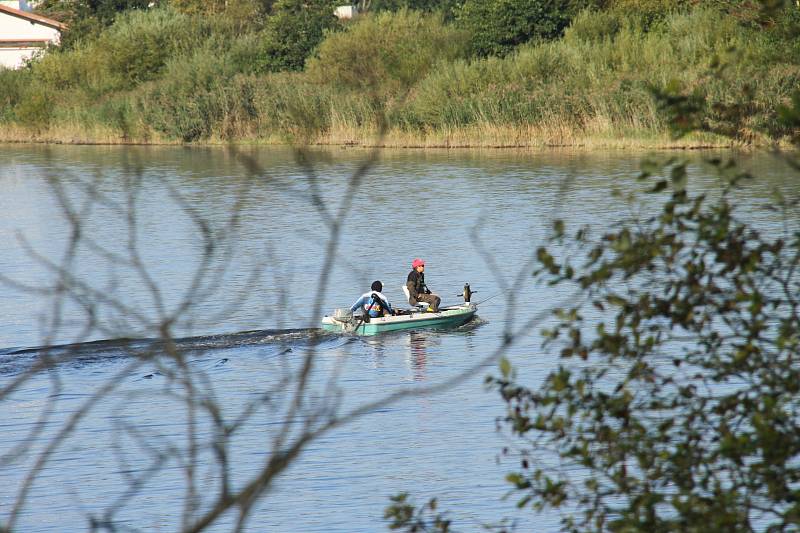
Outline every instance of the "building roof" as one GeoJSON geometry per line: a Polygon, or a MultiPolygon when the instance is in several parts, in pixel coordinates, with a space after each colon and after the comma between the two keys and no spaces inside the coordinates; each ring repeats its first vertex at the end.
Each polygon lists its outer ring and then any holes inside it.
{"type": "Polygon", "coordinates": [[[60,30],[66,29],[66,25],[62,23],[46,17],[16,9],[0,4],[0,14],[6,14],[24,19],[60,30]]]}

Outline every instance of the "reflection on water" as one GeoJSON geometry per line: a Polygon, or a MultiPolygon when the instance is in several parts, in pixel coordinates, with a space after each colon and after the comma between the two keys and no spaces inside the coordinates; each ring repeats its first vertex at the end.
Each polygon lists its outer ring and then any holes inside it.
{"type": "Polygon", "coordinates": [[[363,337],[362,342],[368,348],[371,358],[371,368],[377,369],[383,367],[386,354],[386,350],[382,341],[378,336],[369,336],[367,337],[363,337]]]}
{"type": "Polygon", "coordinates": [[[409,349],[408,356],[408,366],[412,369],[414,381],[426,381],[426,375],[425,373],[427,361],[427,345],[428,339],[426,333],[411,331],[407,337],[407,341],[409,349]]]}

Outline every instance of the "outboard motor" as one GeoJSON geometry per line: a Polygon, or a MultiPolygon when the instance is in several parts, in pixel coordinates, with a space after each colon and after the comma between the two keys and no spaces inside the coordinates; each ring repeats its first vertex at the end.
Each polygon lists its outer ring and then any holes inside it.
{"type": "Polygon", "coordinates": [[[352,311],[348,308],[338,308],[334,310],[333,317],[335,320],[346,323],[351,323],[353,320],[353,315],[352,311]]]}

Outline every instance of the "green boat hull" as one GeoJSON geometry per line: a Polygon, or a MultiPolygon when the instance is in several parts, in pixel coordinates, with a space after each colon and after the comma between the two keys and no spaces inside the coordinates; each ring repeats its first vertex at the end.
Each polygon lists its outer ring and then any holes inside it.
{"type": "Polygon", "coordinates": [[[352,322],[339,321],[328,316],[324,317],[322,321],[323,330],[344,333],[349,333],[368,336],[393,331],[426,328],[446,328],[457,327],[464,324],[473,318],[477,310],[475,305],[465,305],[456,307],[444,309],[437,313],[416,313],[409,315],[394,316],[370,319],[370,322],[363,323],[357,318],[352,322]]]}

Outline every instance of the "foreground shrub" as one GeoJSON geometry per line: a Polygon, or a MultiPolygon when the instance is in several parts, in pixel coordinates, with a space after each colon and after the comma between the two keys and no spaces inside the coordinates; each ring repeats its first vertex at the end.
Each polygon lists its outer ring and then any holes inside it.
{"type": "Polygon", "coordinates": [[[538,283],[556,286],[565,294],[575,294],[570,303],[552,312],[557,325],[543,332],[545,349],[559,356],[558,366],[532,387],[516,377],[508,361],[501,362],[501,376],[487,380],[507,404],[501,427],[512,437],[505,450],[519,459],[519,467],[507,476],[520,506],[561,511],[561,531],[792,531],[800,518],[796,480],[800,478],[799,368],[796,361],[800,343],[796,267],[800,259],[800,240],[788,223],[781,232],[779,220],[796,219],[792,202],[777,196],[769,207],[780,212],[766,234],[736,210],[737,197],[748,192],[735,190],[749,175],[731,161],[712,160],[722,187],[709,196],[687,192],[687,163],[643,164],[643,179],[649,178],[649,192],[670,191],[658,204],[615,224],[614,228],[595,238],[585,226],[571,236],[561,220],[554,222],[555,238],[536,252],[540,263],[534,275],[538,283]]]}

